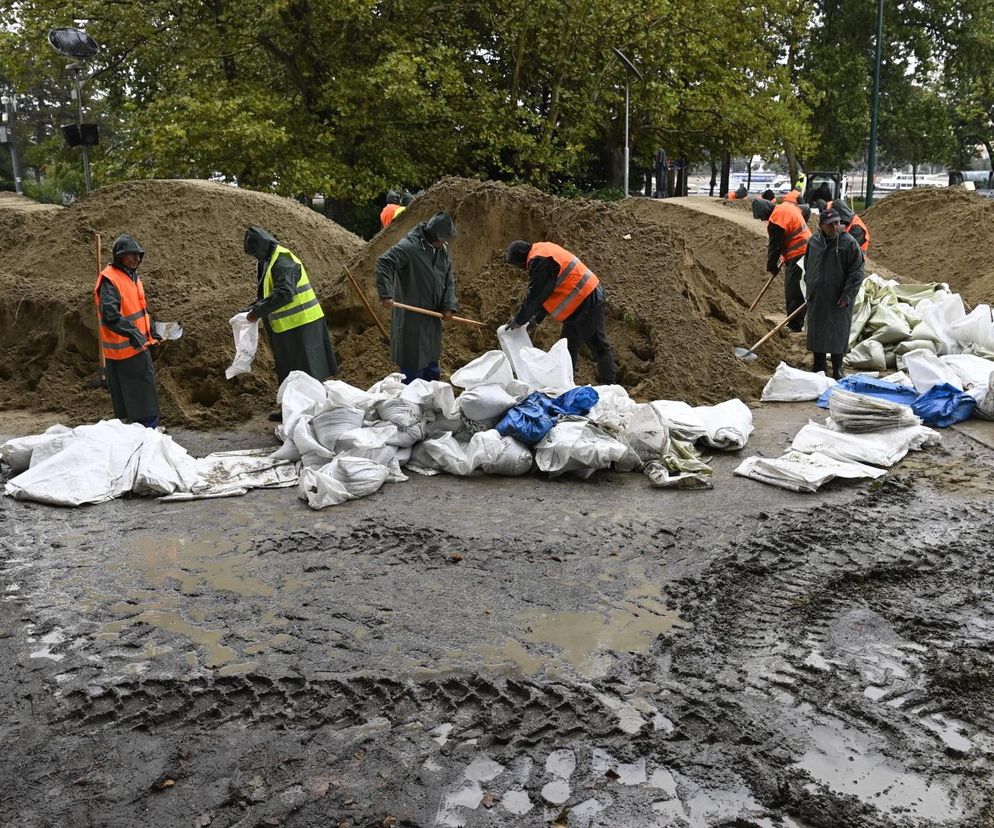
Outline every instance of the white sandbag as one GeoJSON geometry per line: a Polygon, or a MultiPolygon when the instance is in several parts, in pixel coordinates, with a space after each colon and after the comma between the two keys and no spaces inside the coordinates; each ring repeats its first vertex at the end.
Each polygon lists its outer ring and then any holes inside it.
{"type": "Polygon", "coordinates": [[[626,454],[627,446],[612,437],[602,429],[583,418],[562,418],[535,447],[535,460],[539,469],[555,476],[571,471],[581,477],[587,477],[596,470],[607,468],[626,454]]]}
{"type": "Polygon", "coordinates": [[[467,444],[460,443],[449,433],[438,438],[426,441],[422,444],[428,453],[442,470],[454,475],[467,476],[485,464],[494,464],[504,451],[504,444],[500,434],[495,430],[474,433],[467,444]]]}
{"type": "Polygon", "coordinates": [[[441,466],[428,451],[425,446],[425,442],[421,442],[411,446],[411,454],[409,459],[406,464],[407,468],[420,474],[428,476],[434,475],[441,472],[441,466]]]}
{"type": "Polygon", "coordinates": [[[962,382],[959,376],[952,368],[948,366],[933,352],[922,349],[904,355],[905,370],[909,375],[919,395],[926,393],[936,385],[948,383],[962,391],[962,382]]]}
{"type": "Polygon", "coordinates": [[[341,404],[326,404],[310,419],[310,427],[317,442],[326,449],[334,451],[339,437],[346,432],[362,427],[365,415],[365,409],[359,406],[352,406],[341,404]]]}
{"type": "Polygon", "coordinates": [[[345,432],[339,436],[335,448],[342,451],[353,449],[363,449],[380,448],[388,444],[391,439],[395,437],[398,431],[397,426],[391,423],[381,423],[371,426],[366,426],[345,432]]]}
{"type": "Polygon", "coordinates": [[[115,419],[78,427],[73,430],[74,439],[67,441],[63,450],[9,480],[5,485],[5,492],[16,499],[36,501],[53,505],[74,506],[111,500],[131,491],[138,469],[142,446],[152,432],[139,424],[126,425],[115,419]]]}
{"type": "Polygon", "coordinates": [[[154,430],[147,430],[140,453],[138,465],[132,492],[141,495],[166,495],[175,492],[189,491],[195,487],[199,479],[196,460],[182,447],[175,443],[171,437],[154,430]]]}
{"type": "Polygon", "coordinates": [[[513,380],[514,376],[511,364],[501,350],[492,350],[486,352],[459,369],[451,375],[451,384],[464,389],[471,389],[481,385],[505,385],[513,380]]]}
{"type": "Polygon", "coordinates": [[[406,462],[409,456],[410,449],[401,449],[395,446],[387,444],[377,447],[354,447],[337,452],[336,457],[370,460],[386,466],[393,461],[406,462]],[[405,452],[403,456],[399,453],[405,452]]]}
{"type": "Polygon", "coordinates": [[[328,400],[324,384],[302,371],[291,371],[280,385],[277,394],[277,402],[282,408],[282,427],[276,430],[283,435],[282,439],[287,440],[300,416],[328,400]]]}
{"type": "Polygon", "coordinates": [[[941,362],[953,371],[957,376],[960,382],[959,387],[965,390],[975,387],[987,387],[994,368],[994,362],[972,354],[959,354],[955,355],[946,355],[939,358],[941,362]]]}
{"type": "Polygon", "coordinates": [[[598,396],[598,402],[590,411],[587,416],[589,420],[611,431],[621,431],[624,427],[632,413],[636,411],[640,404],[631,399],[626,389],[619,385],[600,385],[593,387],[598,396]]]}
{"type": "Polygon", "coordinates": [[[910,335],[911,341],[929,341],[933,343],[932,350],[936,349],[939,342],[939,337],[927,322],[922,321],[913,328],[910,335]]]}
{"type": "Polygon", "coordinates": [[[486,460],[480,465],[480,469],[486,474],[503,476],[519,476],[527,474],[531,470],[534,460],[532,453],[529,447],[509,436],[500,437],[503,448],[501,452],[494,460],[486,460]]]}
{"type": "Polygon", "coordinates": [[[824,372],[810,372],[792,367],[781,361],[773,375],[767,383],[762,392],[761,398],[762,402],[777,401],[790,402],[816,400],[827,390],[835,385],[835,381],[825,376],[824,372]]]}
{"type": "Polygon", "coordinates": [[[407,401],[399,397],[379,400],[373,408],[380,419],[393,424],[400,428],[409,428],[422,420],[422,414],[420,406],[416,403],[407,401]]]}
{"type": "Polygon", "coordinates": [[[926,339],[910,339],[899,343],[894,346],[894,351],[895,355],[900,356],[916,350],[925,350],[935,353],[937,345],[934,341],[926,339]]]}
{"type": "Polygon", "coordinates": [[[670,445],[669,430],[665,421],[659,411],[650,404],[635,404],[631,412],[626,415],[622,427],[617,430],[604,426],[606,431],[628,447],[625,455],[614,464],[617,471],[631,471],[653,461],[662,460],[670,445]]]}
{"type": "Polygon", "coordinates": [[[694,412],[699,416],[706,430],[703,440],[710,447],[723,450],[734,451],[744,447],[754,429],[752,412],[744,402],[736,398],[726,401],[714,406],[698,406],[694,412]]]}
{"type": "Polygon", "coordinates": [[[940,442],[939,434],[924,426],[911,426],[866,434],[850,434],[831,429],[810,421],[795,436],[791,449],[805,453],[819,453],[847,462],[866,463],[879,466],[890,467],[900,461],[909,450],[915,450],[940,442]]]}
{"type": "Polygon", "coordinates": [[[859,463],[842,461],[817,452],[807,454],[797,451],[790,451],[778,458],[749,457],[733,470],[734,474],[797,492],[813,492],[834,478],[859,479],[864,478],[875,479],[885,474],[884,470],[859,463]]]}
{"type": "Polygon", "coordinates": [[[681,401],[656,400],[650,403],[659,414],[667,426],[671,436],[693,443],[705,436],[708,430],[699,412],[685,402],[681,401]]]}
{"type": "Polygon", "coordinates": [[[892,306],[880,304],[876,309],[866,324],[871,333],[867,338],[880,342],[885,345],[898,343],[908,338],[911,333],[911,327],[905,317],[892,306]]]}
{"type": "Polygon", "coordinates": [[[449,418],[458,417],[458,410],[455,401],[455,395],[451,384],[437,380],[429,381],[420,378],[414,380],[404,388],[400,395],[401,399],[418,405],[424,413],[431,412],[449,418]]]}
{"type": "Polygon", "coordinates": [[[407,428],[398,428],[396,434],[388,438],[387,444],[399,448],[406,448],[411,447],[425,439],[427,435],[426,430],[426,424],[420,421],[407,428]]]}
{"type": "Polygon", "coordinates": [[[371,386],[366,392],[378,399],[397,397],[401,396],[407,386],[403,382],[404,378],[404,374],[398,372],[394,372],[371,386]]]}
{"type": "Polygon", "coordinates": [[[248,322],[248,312],[235,314],[229,321],[232,331],[235,350],[235,355],[231,365],[225,370],[225,377],[229,380],[238,375],[251,372],[252,363],[257,352],[259,333],[259,320],[248,322]]]}
{"type": "Polygon", "coordinates": [[[917,309],[921,312],[923,322],[936,334],[938,345],[938,353],[943,354],[957,353],[961,350],[951,329],[958,322],[964,319],[966,315],[962,298],[957,292],[944,297],[920,302],[917,309]]]}
{"type": "Polygon", "coordinates": [[[986,350],[994,350],[994,322],[992,318],[990,305],[985,304],[979,304],[972,311],[961,319],[952,322],[949,326],[949,335],[956,343],[960,351],[971,346],[979,346],[986,350]]]}
{"type": "Polygon", "coordinates": [[[365,411],[371,408],[377,400],[376,396],[353,386],[343,381],[337,380],[326,380],[324,384],[327,402],[330,407],[345,406],[359,408],[365,411]]]}
{"type": "Polygon", "coordinates": [[[425,422],[425,430],[426,438],[433,439],[440,437],[447,433],[455,435],[460,434],[464,429],[464,423],[462,417],[458,415],[453,418],[443,418],[441,417],[425,422]]]}
{"type": "Polygon", "coordinates": [[[535,387],[527,364],[521,355],[522,350],[533,348],[526,326],[521,326],[509,331],[506,325],[498,326],[497,333],[498,342],[512,369],[514,376],[528,387],[535,387]]]}
{"type": "Polygon", "coordinates": [[[456,402],[459,409],[464,416],[471,420],[476,421],[490,420],[501,417],[516,404],[516,400],[500,385],[489,384],[476,386],[461,393],[456,402]]]}
{"type": "Polygon", "coordinates": [[[991,373],[986,390],[979,386],[974,388],[967,392],[973,396],[977,403],[974,413],[977,416],[989,420],[994,420],[994,373],[991,373]]]}
{"type": "Polygon", "coordinates": [[[876,340],[868,339],[857,343],[845,357],[844,362],[847,366],[858,370],[883,371],[887,370],[887,356],[883,344],[876,340]]]}
{"type": "Polygon", "coordinates": [[[300,460],[305,467],[319,467],[328,463],[336,455],[332,447],[328,447],[318,440],[312,428],[313,417],[307,413],[298,418],[290,437],[300,456],[300,460]]]}
{"type": "Polygon", "coordinates": [[[340,504],[352,499],[358,499],[372,494],[379,490],[389,477],[390,472],[387,466],[371,460],[352,457],[337,457],[329,463],[317,469],[305,469],[301,474],[298,490],[298,497],[307,501],[309,506],[314,509],[319,509],[340,504]]]}
{"type": "Polygon", "coordinates": [[[574,376],[574,368],[565,339],[559,339],[548,352],[538,348],[526,348],[521,350],[520,357],[527,367],[529,385],[536,390],[552,394],[561,394],[575,387],[574,376]]]}
{"type": "Polygon", "coordinates": [[[56,424],[48,428],[44,433],[11,439],[0,445],[0,457],[11,469],[14,474],[20,474],[31,466],[34,453],[38,450],[40,459],[49,457],[61,450],[68,439],[72,439],[73,430],[60,424],[56,424]]]}
{"type": "Polygon", "coordinates": [[[915,387],[909,376],[901,370],[897,372],[880,377],[883,381],[902,386],[911,388],[915,387]]]}
{"type": "Polygon", "coordinates": [[[264,488],[283,488],[296,485],[299,477],[299,467],[297,463],[282,460],[266,449],[250,449],[215,452],[196,460],[198,479],[191,492],[178,492],[158,499],[162,501],[174,501],[227,496],[246,493],[249,489],[264,488]]]}

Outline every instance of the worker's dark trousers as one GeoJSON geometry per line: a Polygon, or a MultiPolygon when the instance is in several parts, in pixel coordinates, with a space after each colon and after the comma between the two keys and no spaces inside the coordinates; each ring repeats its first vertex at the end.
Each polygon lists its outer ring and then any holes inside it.
{"type": "MultiPolygon", "coordinates": [[[[838,353],[832,353],[831,358],[833,373],[834,379],[841,379],[842,373],[844,354],[838,353]]],[[[814,372],[827,372],[827,362],[825,353],[814,353],[813,357],[814,372]]]]}
{"type": "MultiPolygon", "coordinates": [[[[788,315],[801,306],[805,301],[801,288],[802,271],[800,266],[801,256],[787,262],[785,273],[785,280],[784,285],[786,310],[788,315]]],[[[799,332],[803,330],[805,313],[802,312],[789,323],[787,327],[794,332],[799,332]]]]}
{"type": "Polygon", "coordinates": [[[611,384],[615,382],[617,370],[611,347],[606,337],[604,308],[604,302],[582,305],[577,312],[563,323],[562,332],[567,341],[567,345],[575,370],[582,345],[587,345],[597,365],[597,379],[602,384],[611,384]]]}

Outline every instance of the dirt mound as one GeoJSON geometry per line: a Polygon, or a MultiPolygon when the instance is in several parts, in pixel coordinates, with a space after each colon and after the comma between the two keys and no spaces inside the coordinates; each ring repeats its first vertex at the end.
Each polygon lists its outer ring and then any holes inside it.
{"type": "MultiPolygon", "coordinates": [[[[757,340],[766,325],[758,314],[746,314],[741,294],[696,256],[688,237],[656,215],[650,218],[631,202],[613,204],[559,199],[530,188],[464,179],[446,179],[437,184],[368,244],[352,271],[375,301],[374,270],[376,257],[402,237],[411,227],[441,209],[453,215],[460,233],[451,246],[461,314],[487,322],[486,330],[450,325],[445,334],[442,361],[444,374],[495,345],[494,330],[515,312],[525,294],[526,276],[503,263],[506,244],[517,238],[554,241],[576,253],[600,276],[608,295],[608,336],[621,367],[618,379],[636,397],[683,399],[692,402],[713,402],[734,396],[755,397],[783,352],[783,342],[767,349],[761,361],[750,366],[733,358],[734,346],[757,340]]],[[[374,329],[347,332],[338,345],[345,378],[360,384],[376,379],[390,363],[374,329]]],[[[549,348],[559,336],[559,326],[547,319],[533,337],[540,348],[549,348]]],[[[594,365],[583,357],[576,373],[578,382],[595,382],[594,365]]],[[[761,270],[765,242],[753,234],[758,251],[748,262],[761,270]]],[[[345,307],[354,301],[343,284],[338,298],[345,307]]]]}
{"type": "Polygon", "coordinates": [[[57,411],[73,423],[110,416],[111,405],[105,390],[87,388],[97,371],[96,320],[91,294],[97,269],[94,233],[102,234],[104,264],[109,261],[111,240],[121,232],[130,232],[145,246],[146,254],[141,270],[153,314],[160,320],[181,320],[185,337],[154,351],[164,421],[174,426],[210,427],[241,421],[271,403],[276,389],[269,350],[261,347],[255,372],[228,383],[222,374],[233,354],[228,319],[255,298],[255,263],[241,251],[245,225],[263,225],[304,259],[320,296],[330,292],[329,283],[339,280],[342,263],[362,247],[361,239],[292,200],[200,181],[148,180],[107,187],[91,193],[64,210],[31,212],[0,210],[0,395],[4,407],[57,411]]]}
{"type": "Polygon", "coordinates": [[[994,237],[994,202],[960,188],[919,188],[890,195],[870,208],[863,216],[871,232],[871,251],[873,258],[912,281],[929,282],[947,282],[971,303],[994,301],[994,265],[990,253],[994,237]]]}

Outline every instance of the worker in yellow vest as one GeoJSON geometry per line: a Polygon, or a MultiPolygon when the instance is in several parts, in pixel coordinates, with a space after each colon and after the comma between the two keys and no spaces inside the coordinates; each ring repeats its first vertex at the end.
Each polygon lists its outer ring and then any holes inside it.
{"type": "Polygon", "coordinates": [[[505,262],[527,271],[529,278],[528,293],[519,311],[507,323],[508,328],[537,325],[547,316],[562,324],[562,330],[575,370],[581,348],[586,344],[597,366],[597,379],[602,384],[613,384],[616,379],[617,368],[605,330],[605,294],[597,276],[572,253],[551,242],[530,243],[524,240],[516,240],[509,245],[505,254],[505,262]]]}
{"type": "MultiPolygon", "coordinates": [[[[248,321],[262,318],[274,358],[278,382],[282,382],[291,371],[300,370],[321,381],[338,373],[338,365],[320,303],[313,290],[304,264],[298,257],[264,229],[252,226],[245,231],[244,251],[257,260],[257,300],[249,308],[248,321]]],[[[280,412],[272,412],[271,419],[279,419],[280,412]]]]}

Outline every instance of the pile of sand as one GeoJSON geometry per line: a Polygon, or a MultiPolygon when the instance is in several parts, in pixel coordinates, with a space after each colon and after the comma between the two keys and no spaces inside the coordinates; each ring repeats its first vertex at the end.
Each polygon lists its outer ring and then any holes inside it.
{"type": "Polygon", "coordinates": [[[122,232],[132,233],[146,250],[141,272],[153,315],[162,321],[179,320],[185,328],[183,339],[165,344],[153,352],[164,419],[171,426],[213,427],[239,422],[272,405],[276,386],[269,349],[261,348],[254,373],[226,382],[224,372],[234,353],[228,319],[255,299],[255,262],[243,253],[244,228],[252,223],[266,228],[302,256],[321,296],[340,275],[342,263],[362,247],[362,240],[311,210],[289,199],[204,182],[147,180],[101,188],[63,210],[43,212],[0,211],[0,398],[4,407],[60,412],[70,422],[91,421],[112,415],[107,391],[88,387],[97,375],[96,319],[92,293],[97,271],[95,232],[103,237],[103,265],[109,261],[111,241],[122,232]]]}
{"type": "MultiPolygon", "coordinates": [[[[448,178],[437,184],[368,244],[320,215],[286,199],[198,181],[143,181],[103,188],[60,212],[0,214],[0,395],[6,407],[59,412],[68,423],[92,420],[111,414],[106,390],[87,388],[96,374],[95,320],[91,292],[96,270],[93,232],[101,232],[107,248],[118,232],[132,232],[147,249],[142,273],[155,317],[184,323],[184,339],[164,345],[155,355],[164,420],[171,426],[216,427],[238,423],[272,406],[276,385],[268,349],[261,348],[253,373],[226,382],[222,373],[233,355],[228,318],[255,298],[254,262],[242,253],[243,230],[248,223],[264,226],[299,254],[307,265],[332,331],[344,380],[364,388],[395,369],[382,336],[343,275],[348,263],[383,323],[389,327],[389,312],[379,309],[374,286],[375,258],[419,222],[441,209],[452,213],[460,232],[451,246],[461,314],[487,323],[483,329],[451,324],[446,329],[442,359],[443,376],[496,345],[495,329],[516,310],[525,294],[526,274],[503,264],[505,245],[517,238],[554,241],[574,251],[600,276],[608,294],[608,335],[620,364],[619,379],[637,397],[713,402],[733,397],[754,398],[788,345],[784,337],[764,348],[760,362],[745,364],[733,358],[733,347],[754,342],[768,327],[761,315],[744,311],[763,281],[766,242],[752,227],[728,225],[723,217],[668,211],[646,199],[614,204],[557,199],[531,188],[448,178]]],[[[548,349],[559,336],[559,326],[548,320],[536,331],[536,344],[548,349]]],[[[585,356],[576,370],[578,382],[595,382],[593,363],[585,356]]],[[[771,309],[782,305],[776,285],[768,302],[771,309]]]]}
{"type": "Polygon", "coordinates": [[[961,292],[968,303],[994,302],[994,260],[990,257],[994,237],[994,202],[962,188],[919,188],[890,195],[869,209],[863,215],[872,236],[870,252],[873,259],[900,273],[911,282],[948,282],[953,290],[961,292]]]}
{"type": "MultiPolygon", "coordinates": [[[[374,270],[376,257],[403,236],[414,225],[442,209],[453,215],[459,232],[451,247],[461,313],[489,324],[484,330],[450,324],[446,330],[442,358],[444,374],[495,345],[495,330],[518,309],[526,291],[526,274],[503,263],[506,244],[515,239],[555,241],[575,253],[599,275],[609,296],[607,334],[620,366],[618,379],[635,397],[681,399],[691,402],[714,402],[732,397],[755,398],[785,349],[783,341],[770,346],[759,362],[749,365],[734,359],[733,347],[758,339],[767,325],[759,315],[745,313],[746,303],[730,284],[735,278],[723,278],[699,260],[686,235],[666,224],[667,219],[650,200],[609,203],[558,199],[532,188],[463,179],[446,179],[437,184],[368,244],[352,271],[375,301],[374,270]]],[[[357,385],[374,380],[389,363],[369,354],[387,354],[373,328],[359,334],[349,332],[338,347],[344,366],[359,358],[377,370],[357,377],[347,370],[357,385]]],[[[538,347],[549,348],[559,336],[559,326],[548,319],[533,336],[538,347]]],[[[587,355],[575,371],[578,382],[595,382],[594,365],[587,355]]],[[[761,272],[766,242],[743,229],[759,252],[752,256],[761,272]]],[[[722,219],[698,215],[696,223],[710,223],[714,237],[721,235],[722,219]]],[[[351,300],[344,285],[338,299],[347,304],[351,300]]],[[[737,257],[729,265],[736,272],[742,263],[737,257]]]]}

